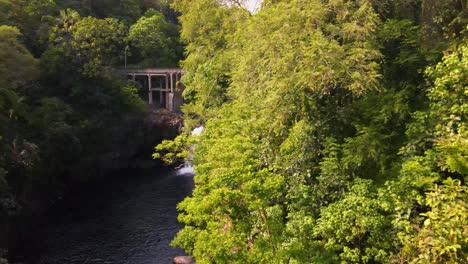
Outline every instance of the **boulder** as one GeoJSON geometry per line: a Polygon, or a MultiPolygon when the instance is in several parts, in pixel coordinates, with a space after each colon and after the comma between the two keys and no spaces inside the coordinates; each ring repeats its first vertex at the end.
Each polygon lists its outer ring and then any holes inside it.
{"type": "Polygon", "coordinates": [[[176,256],[174,259],[173,263],[176,264],[193,264],[195,263],[193,258],[189,256],[176,256]]]}

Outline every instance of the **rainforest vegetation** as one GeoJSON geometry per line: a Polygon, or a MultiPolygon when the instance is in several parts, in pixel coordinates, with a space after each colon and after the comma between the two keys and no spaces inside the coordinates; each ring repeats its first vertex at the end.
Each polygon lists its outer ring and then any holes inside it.
{"type": "Polygon", "coordinates": [[[173,245],[181,246],[200,263],[468,263],[468,87],[467,2],[463,0],[264,0],[258,12],[250,13],[236,0],[175,0],[172,7],[180,13],[181,37],[186,44],[186,56],[181,65],[187,72],[183,79],[187,103],[184,107],[185,133],[173,141],[166,141],[156,147],[155,156],[172,163],[194,149],[195,185],[193,195],[179,204],[179,220],[186,225],[173,241],[173,245]],[[202,124],[205,128],[200,136],[190,136],[190,130],[202,124]]]}
{"type": "MultiPolygon", "coordinates": [[[[179,219],[185,226],[173,240],[173,245],[182,247],[200,263],[468,263],[468,47],[467,38],[468,4],[466,0],[263,0],[258,11],[246,10],[246,1],[232,0],[0,0],[0,247],[7,245],[7,234],[16,220],[42,210],[71,184],[97,176],[96,162],[124,142],[113,136],[124,130],[135,130],[150,111],[138,94],[138,86],[119,77],[118,69],[126,65],[145,67],[175,67],[180,65],[184,70],[184,133],[172,141],[165,141],[156,147],[155,157],[171,163],[193,155],[196,173],[194,194],[179,204],[179,219]],[[191,135],[189,131],[198,126],[205,127],[201,135],[191,135]]],[[[0,263],[6,262],[0,251],[0,263]]]]}
{"type": "Polygon", "coordinates": [[[131,135],[149,114],[145,103],[138,95],[136,83],[127,82],[116,70],[124,66],[125,56],[131,66],[176,66],[184,48],[178,38],[177,13],[170,8],[168,1],[119,0],[84,0],[80,1],[64,0],[0,0],[0,247],[6,247],[9,232],[19,217],[30,215],[44,208],[70,185],[97,176],[99,169],[97,162],[103,155],[113,151],[122,141],[118,131],[124,130],[131,135]]]}

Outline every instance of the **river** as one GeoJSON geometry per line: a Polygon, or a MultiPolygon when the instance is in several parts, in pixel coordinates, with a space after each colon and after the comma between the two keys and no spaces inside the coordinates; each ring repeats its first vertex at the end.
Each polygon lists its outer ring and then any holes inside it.
{"type": "Polygon", "coordinates": [[[177,214],[176,205],[185,197],[190,195],[193,188],[193,178],[191,174],[179,174],[173,171],[160,172],[156,170],[136,170],[119,173],[108,178],[104,181],[87,186],[71,193],[53,208],[44,223],[37,226],[19,249],[20,261],[25,264],[68,264],[81,263],[146,264],[160,264],[171,263],[174,256],[185,254],[182,249],[169,247],[169,243],[181,227],[176,218],[177,214]]]}

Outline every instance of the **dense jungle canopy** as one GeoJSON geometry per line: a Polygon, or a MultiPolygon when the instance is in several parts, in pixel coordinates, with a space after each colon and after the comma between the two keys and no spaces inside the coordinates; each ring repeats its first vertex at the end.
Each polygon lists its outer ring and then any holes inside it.
{"type": "Polygon", "coordinates": [[[198,263],[466,263],[468,259],[468,125],[468,87],[467,2],[457,0],[265,0],[257,13],[251,14],[236,1],[176,0],[172,6],[180,13],[181,36],[187,45],[183,68],[188,71],[184,78],[188,103],[184,106],[186,134],[171,142],[167,141],[157,147],[155,156],[170,162],[188,153],[187,145],[195,145],[196,186],[193,195],[179,205],[179,220],[186,225],[173,242],[193,254],[198,263]],[[202,136],[190,136],[189,131],[200,124],[205,128],[202,136]]]}
{"type": "MultiPolygon", "coordinates": [[[[18,217],[31,215],[75,182],[95,177],[95,162],[122,142],[111,136],[124,128],[131,130],[134,120],[148,116],[148,109],[140,97],[135,83],[122,80],[115,71],[126,61],[131,66],[174,67],[180,65],[184,70],[184,132],[173,141],[165,141],[156,147],[155,157],[171,163],[193,154],[196,173],[194,194],[179,204],[179,219],[185,226],[173,241],[173,245],[182,247],[200,263],[468,263],[468,42],[468,4],[466,0],[263,0],[259,9],[254,12],[247,10],[243,0],[0,0],[0,235],[6,232],[18,217]],[[191,135],[190,130],[201,125],[205,128],[201,135],[191,135]]],[[[0,251],[0,264],[6,262],[0,251]]]]}

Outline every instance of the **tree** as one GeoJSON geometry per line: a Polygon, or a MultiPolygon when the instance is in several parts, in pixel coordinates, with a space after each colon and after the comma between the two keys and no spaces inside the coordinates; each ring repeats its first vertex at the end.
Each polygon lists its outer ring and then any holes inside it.
{"type": "Polygon", "coordinates": [[[4,24],[4,23],[8,22],[8,18],[9,14],[8,14],[11,8],[11,1],[9,0],[4,0],[0,1],[0,23],[4,24]]]}
{"type": "MultiPolygon", "coordinates": [[[[447,41],[451,46],[442,62],[423,73],[425,68],[441,55],[439,47],[427,50],[422,40],[428,36],[419,19],[423,7],[419,1],[408,0],[388,1],[266,1],[258,13],[248,16],[232,1],[180,1],[173,6],[181,12],[182,36],[187,43],[187,57],[182,65],[188,71],[183,80],[186,86],[185,96],[190,101],[184,108],[187,130],[202,122],[205,129],[195,148],[195,189],[193,195],[179,205],[179,220],[186,225],[172,243],[183,247],[201,263],[217,262],[278,263],[373,263],[433,261],[439,260],[464,261],[465,241],[460,242],[465,210],[463,201],[466,177],[466,82],[462,31],[453,27],[458,32],[447,41]],[[432,188],[449,177],[459,179],[458,187],[442,187],[436,192],[432,188]],[[448,202],[425,202],[426,196],[448,202]],[[436,222],[422,226],[426,218],[436,222]],[[457,208],[453,214],[448,215],[449,208],[457,208]]],[[[193,140],[180,137],[184,139],[158,146],[159,156],[171,162],[186,149],[182,145],[193,140]]]]}
{"type": "MultiPolygon", "coordinates": [[[[52,32],[50,38],[51,46],[44,56],[46,58],[50,60],[55,60],[68,59],[84,76],[95,77],[99,76],[103,77],[107,76],[114,66],[120,61],[120,57],[123,53],[125,46],[125,38],[127,33],[127,29],[124,24],[113,18],[99,19],[91,17],[87,17],[79,20],[70,28],[67,20],[62,21],[62,25],[55,27],[52,32]]],[[[75,15],[73,15],[75,20],[79,18],[75,15]]],[[[73,13],[72,11],[67,11],[73,13]]]]}
{"type": "Polygon", "coordinates": [[[11,2],[11,6],[8,20],[14,25],[19,28],[24,35],[26,45],[35,56],[39,56],[44,50],[48,39],[49,31],[54,25],[55,21],[54,17],[58,12],[58,8],[54,0],[16,0],[11,2]]]}
{"type": "Polygon", "coordinates": [[[440,50],[446,48],[451,41],[446,40],[463,40],[466,35],[466,30],[465,30],[468,19],[468,7],[466,1],[460,0],[448,0],[444,1],[440,0],[424,0],[422,3],[422,15],[424,35],[423,36],[425,40],[424,44],[430,47],[428,48],[434,47],[440,50]]]}
{"type": "MultiPolygon", "coordinates": [[[[323,135],[333,135],[345,139],[335,128],[346,122],[346,115],[339,115],[356,98],[377,89],[379,76],[376,60],[381,57],[375,42],[374,33],[379,21],[369,4],[344,1],[295,1],[272,4],[250,17],[235,5],[222,6],[210,1],[179,1],[182,17],[182,35],[188,42],[188,57],[184,64],[189,70],[186,83],[191,106],[184,109],[188,116],[197,113],[206,121],[204,134],[195,151],[196,177],[196,188],[193,196],[180,204],[181,214],[180,219],[186,226],[174,241],[193,254],[198,262],[218,261],[271,262],[306,261],[315,256],[314,252],[296,252],[297,248],[317,247],[321,240],[311,241],[311,227],[321,211],[312,205],[320,198],[313,194],[321,183],[324,197],[331,196],[336,190],[320,177],[319,169],[323,135]],[[231,23],[237,20],[236,27],[231,23]],[[198,11],[196,19],[194,11],[198,11]]],[[[337,192],[347,191],[346,184],[334,186],[345,189],[337,192]]]]}
{"type": "Polygon", "coordinates": [[[163,14],[153,9],[149,9],[135,24],[130,27],[128,39],[134,54],[140,54],[141,59],[143,60],[142,64],[148,66],[175,66],[173,64],[175,60],[175,47],[176,43],[175,40],[170,37],[170,30],[176,31],[177,29],[169,24],[164,18],[163,14]]]}
{"type": "Polygon", "coordinates": [[[180,36],[183,41],[187,43],[186,51],[187,57],[181,63],[182,67],[188,71],[183,78],[183,82],[185,85],[184,96],[188,103],[184,106],[186,115],[185,120],[187,130],[191,129],[211,116],[211,109],[215,109],[228,99],[226,92],[229,80],[228,75],[230,71],[230,63],[232,56],[228,48],[228,36],[234,32],[249,15],[248,10],[231,5],[227,7],[222,6],[223,3],[229,3],[233,1],[221,1],[201,0],[193,1],[177,0],[172,3],[172,7],[177,11],[182,13],[179,20],[182,25],[180,36]]]}
{"type": "Polygon", "coordinates": [[[18,88],[32,80],[36,79],[39,73],[37,68],[38,62],[24,46],[18,40],[21,36],[20,32],[17,28],[10,26],[0,25],[0,63],[3,65],[0,69],[0,88],[18,88]]]}
{"type": "Polygon", "coordinates": [[[0,187],[0,196],[12,202],[9,192],[7,178],[7,173],[2,167],[6,168],[5,164],[1,161],[4,159],[9,160],[10,147],[14,144],[18,136],[19,119],[24,117],[24,106],[20,97],[18,94],[25,91],[27,84],[38,78],[39,73],[38,66],[38,62],[18,39],[21,35],[18,29],[12,26],[0,25],[0,63],[3,67],[0,67],[0,149],[2,153],[0,156],[0,187]]]}
{"type": "Polygon", "coordinates": [[[119,5],[114,7],[115,18],[116,17],[125,22],[129,24],[133,23],[139,19],[141,17],[143,9],[142,2],[144,1],[138,0],[121,0],[120,2],[119,0],[119,5]]]}
{"type": "Polygon", "coordinates": [[[59,27],[63,30],[64,34],[68,34],[72,32],[77,22],[81,19],[80,14],[76,11],[72,9],[66,9],[64,10],[60,10],[60,14],[58,20],[58,27],[59,27]]]}
{"type": "Polygon", "coordinates": [[[411,263],[458,263],[467,259],[468,238],[468,231],[466,227],[468,224],[468,188],[460,183],[460,181],[449,178],[440,186],[436,185],[426,195],[426,205],[431,208],[428,212],[421,214],[425,217],[423,225],[413,239],[411,244],[405,246],[406,253],[411,263]]]}
{"type": "Polygon", "coordinates": [[[21,33],[16,27],[4,25],[0,25],[0,30],[0,128],[0,218],[4,219],[10,216],[18,213],[20,206],[16,195],[17,171],[30,168],[35,158],[35,145],[25,140],[21,132],[24,124],[25,116],[25,105],[21,96],[28,89],[31,82],[38,78],[39,73],[38,66],[38,62],[19,40],[21,33]]]}
{"type": "Polygon", "coordinates": [[[392,234],[391,229],[391,222],[386,216],[377,199],[376,194],[372,192],[372,181],[357,179],[349,191],[344,195],[343,199],[323,208],[314,231],[318,238],[324,241],[324,249],[332,252],[327,252],[328,255],[339,255],[339,258],[334,257],[335,261],[339,260],[350,263],[366,263],[373,262],[384,263],[388,262],[389,257],[393,248],[389,238],[392,234]]]}

